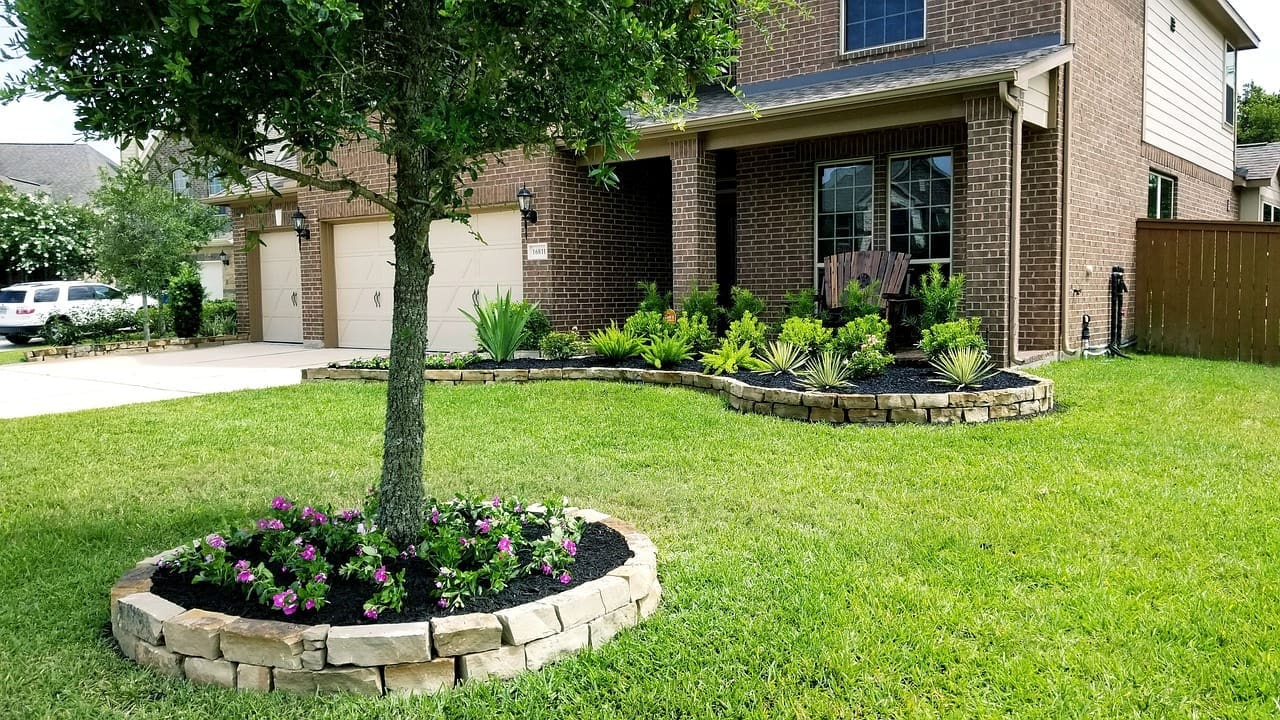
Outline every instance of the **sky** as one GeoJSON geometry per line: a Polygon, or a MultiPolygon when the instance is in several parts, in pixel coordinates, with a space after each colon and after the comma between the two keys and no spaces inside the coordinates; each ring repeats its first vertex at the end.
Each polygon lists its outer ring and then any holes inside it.
{"type": "MultiPolygon", "coordinates": [[[[81,142],[86,139],[74,128],[75,114],[71,103],[60,99],[47,102],[32,97],[0,108],[0,142],[46,142],[51,143],[81,142]]],[[[1240,88],[1253,81],[1272,92],[1280,90],[1280,0],[1230,0],[1262,40],[1262,47],[1241,53],[1239,61],[1240,88]]],[[[113,160],[119,160],[119,148],[111,141],[91,141],[91,145],[113,160]]],[[[0,78],[20,70],[26,65],[24,60],[0,62],[0,78]]],[[[0,43],[8,43],[14,32],[7,28],[0,28],[0,43]]]]}

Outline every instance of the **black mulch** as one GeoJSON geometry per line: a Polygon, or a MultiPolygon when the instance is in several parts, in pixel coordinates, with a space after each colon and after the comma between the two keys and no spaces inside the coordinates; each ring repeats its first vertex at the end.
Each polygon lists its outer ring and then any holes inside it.
{"type": "MultiPolygon", "coordinates": [[[[899,362],[892,365],[880,376],[853,381],[852,386],[835,392],[839,394],[935,393],[956,390],[953,386],[935,382],[936,375],[929,365],[899,362]]],[[[636,369],[655,369],[637,357],[618,363],[611,363],[599,357],[554,360],[520,358],[504,363],[485,361],[474,364],[469,369],[524,369],[547,368],[614,367],[636,369]]],[[[777,376],[743,371],[728,376],[756,387],[786,389],[804,391],[803,387],[790,375],[777,376]]],[[[995,390],[1016,388],[1034,385],[1038,382],[1016,374],[1001,371],[982,383],[981,390],[995,390]]],[[[690,360],[670,369],[674,370],[702,372],[701,363],[690,360]]]]}
{"type": "MultiPolygon", "coordinates": [[[[240,588],[224,588],[203,583],[195,584],[177,572],[161,569],[153,577],[152,592],[188,609],[196,608],[254,619],[277,620],[306,625],[321,624],[355,625],[422,621],[435,617],[476,612],[493,612],[547,597],[602,577],[625,562],[632,554],[623,536],[607,526],[594,523],[585,526],[574,563],[569,568],[573,580],[568,586],[553,578],[539,574],[517,578],[499,594],[471,599],[463,609],[449,611],[441,610],[429,597],[434,588],[435,574],[425,561],[415,558],[387,563],[388,570],[394,573],[405,568],[407,596],[403,613],[385,612],[375,621],[363,617],[363,604],[372,594],[371,585],[339,577],[336,569],[331,575],[331,587],[326,605],[318,611],[300,611],[290,616],[245,598],[240,588]]],[[[528,555],[520,558],[522,563],[528,563],[528,555]]],[[[256,565],[258,559],[249,558],[256,565]]]]}

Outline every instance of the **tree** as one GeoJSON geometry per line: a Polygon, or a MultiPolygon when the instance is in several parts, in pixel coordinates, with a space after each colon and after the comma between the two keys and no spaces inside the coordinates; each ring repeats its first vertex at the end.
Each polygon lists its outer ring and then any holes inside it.
{"type": "MultiPolygon", "coordinates": [[[[114,280],[125,290],[142,293],[145,301],[148,296],[158,296],[188,261],[196,248],[224,226],[225,219],[213,209],[150,183],[140,165],[135,162],[122,167],[118,175],[105,179],[102,187],[93,194],[93,204],[101,216],[101,238],[97,246],[97,265],[101,274],[114,280]]],[[[144,313],[144,336],[150,339],[150,313],[144,313]]]]}
{"type": "MultiPolygon", "coordinates": [[[[762,23],[775,14],[774,2],[795,6],[795,0],[381,0],[246,0],[212,3],[196,0],[126,3],[103,0],[2,0],[26,27],[16,44],[38,63],[7,92],[65,96],[77,104],[82,128],[98,135],[140,138],[155,130],[182,136],[225,175],[241,181],[243,168],[274,173],[303,185],[371,200],[392,214],[395,273],[390,366],[378,522],[394,541],[409,542],[422,526],[423,411],[421,359],[426,348],[427,290],[434,267],[428,239],[432,220],[467,218],[467,181],[475,179],[495,153],[515,148],[586,150],[599,147],[605,161],[620,158],[636,141],[625,113],[675,120],[692,106],[695,89],[710,82],[730,86],[729,70],[739,52],[739,22],[762,23]],[[330,158],[336,147],[359,138],[394,160],[394,191],[380,192],[334,170],[330,158]],[[281,138],[297,151],[297,171],[261,159],[258,151],[281,138]]],[[[614,177],[603,161],[591,173],[606,184],[614,177]]]]}
{"type": "Polygon", "coordinates": [[[1280,142],[1280,93],[1270,93],[1254,83],[1249,83],[1245,88],[1239,109],[1237,124],[1237,132],[1238,140],[1241,144],[1254,143],[1280,142]]]}
{"type": "Polygon", "coordinates": [[[0,182],[0,268],[6,275],[5,282],[30,279],[75,279],[94,270],[94,248],[98,235],[98,219],[90,210],[67,202],[54,202],[42,197],[34,197],[19,193],[0,182]]]}

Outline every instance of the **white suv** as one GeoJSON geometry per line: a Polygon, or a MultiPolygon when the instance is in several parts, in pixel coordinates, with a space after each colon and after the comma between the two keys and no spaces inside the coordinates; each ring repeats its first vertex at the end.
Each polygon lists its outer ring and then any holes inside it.
{"type": "Polygon", "coordinates": [[[76,281],[23,282],[0,290],[0,335],[15,345],[25,344],[35,337],[43,337],[46,325],[51,321],[66,320],[71,311],[94,308],[121,307],[136,310],[142,307],[141,297],[128,295],[113,287],[99,283],[76,281]]]}

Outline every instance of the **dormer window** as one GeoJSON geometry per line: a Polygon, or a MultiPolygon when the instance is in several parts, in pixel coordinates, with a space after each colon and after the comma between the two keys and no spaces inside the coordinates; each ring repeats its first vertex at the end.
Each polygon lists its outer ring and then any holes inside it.
{"type": "Polygon", "coordinates": [[[925,0],[843,0],[843,52],[853,52],[925,39],[925,0]]]}

